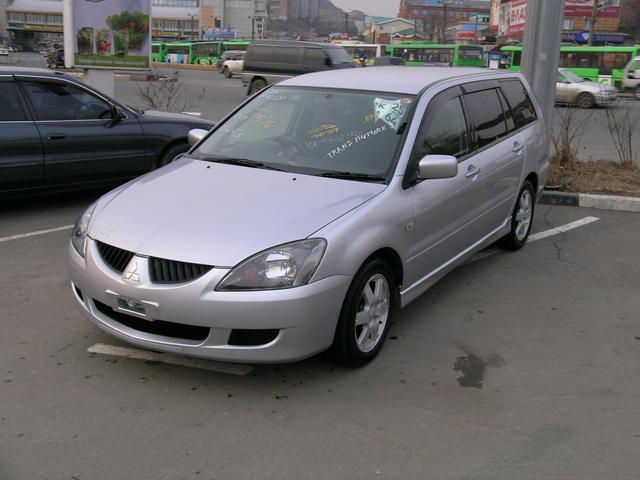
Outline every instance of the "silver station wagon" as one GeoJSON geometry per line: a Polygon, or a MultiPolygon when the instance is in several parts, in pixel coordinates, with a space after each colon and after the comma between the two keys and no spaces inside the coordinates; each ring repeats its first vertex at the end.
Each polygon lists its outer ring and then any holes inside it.
{"type": "Polygon", "coordinates": [[[538,106],[521,74],[462,68],[375,67],[317,73],[293,78],[266,89],[248,100],[209,132],[190,132],[194,145],[189,152],[172,163],[107,193],[81,215],[74,228],[68,251],[73,294],[85,316],[103,330],[130,343],[150,349],[221,360],[252,363],[296,361],[329,349],[342,363],[359,367],[374,358],[384,344],[394,310],[410,303],[453,268],[479,250],[496,242],[513,251],[525,245],[531,227],[535,203],[548,175],[548,140],[538,106]]]}

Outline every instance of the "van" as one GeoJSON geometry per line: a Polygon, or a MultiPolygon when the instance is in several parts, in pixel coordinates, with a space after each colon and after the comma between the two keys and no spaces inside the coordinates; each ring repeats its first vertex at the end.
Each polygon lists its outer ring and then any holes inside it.
{"type": "Polygon", "coordinates": [[[244,61],[243,86],[247,87],[247,94],[251,95],[261,90],[270,84],[302,74],[332,69],[355,68],[354,60],[342,46],[331,44],[296,41],[255,41],[248,47],[244,61]]]}

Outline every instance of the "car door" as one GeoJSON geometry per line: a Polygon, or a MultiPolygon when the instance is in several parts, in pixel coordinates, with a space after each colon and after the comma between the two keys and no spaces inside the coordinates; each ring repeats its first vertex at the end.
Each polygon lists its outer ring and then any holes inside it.
{"type": "Polygon", "coordinates": [[[42,139],[45,169],[44,185],[110,180],[135,176],[145,172],[145,146],[144,135],[137,119],[131,114],[124,113],[124,118],[113,118],[113,105],[105,98],[79,84],[67,80],[25,76],[19,79],[21,88],[28,100],[42,139]]]}
{"type": "Polygon", "coordinates": [[[556,103],[569,103],[571,96],[571,90],[572,86],[559,70],[557,77],[556,89],[555,98],[556,103]]]}
{"type": "Polygon", "coordinates": [[[29,115],[20,93],[12,75],[1,75],[0,80],[0,147],[0,190],[36,187],[41,185],[43,180],[44,164],[41,139],[38,129],[29,115]]]}
{"type": "Polygon", "coordinates": [[[442,271],[473,242],[478,240],[478,229],[474,225],[481,213],[485,195],[483,183],[474,172],[476,162],[472,154],[470,132],[462,102],[462,90],[457,86],[441,93],[432,100],[426,110],[405,180],[409,184],[415,215],[415,242],[407,260],[410,285],[437,279],[438,273],[442,271]],[[451,155],[458,159],[459,166],[457,175],[452,178],[418,180],[417,175],[417,163],[426,155],[451,155]]]}
{"type": "Polygon", "coordinates": [[[526,148],[523,134],[516,128],[512,114],[500,88],[496,82],[476,82],[462,86],[466,93],[463,97],[465,108],[471,127],[472,154],[469,169],[474,168],[479,182],[482,186],[482,193],[477,199],[479,209],[474,228],[469,232],[470,238],[468,244],[472,243],[474,238],[484,236],[502,227],[511,215],[520,184],[525,163],[526,148]]]}

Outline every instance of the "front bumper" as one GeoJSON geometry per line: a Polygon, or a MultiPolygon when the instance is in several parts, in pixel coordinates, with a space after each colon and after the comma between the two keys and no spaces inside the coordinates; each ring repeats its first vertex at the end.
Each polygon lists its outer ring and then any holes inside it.
{"type": "Polygon", "coordinates": [[[257,291],[217,292],[213,289],[229,270],[214,268],[201,277],[190,282],[178,284],[153,284],[144,273],[147,265],[146,257],[135,256],[140,273],[140,281],[135,283],[126,280],[103,262],[94,241],[87,239],[86,259],[81,258],[70,243],[68,249],[72,291],[85,317],[106,332],[128,342],[145,348],[217,360],[254,363],[275,363],[301,360],[327,349],[332,343],[338,318],[351,278],[346,276],[332,276],[301,287],[281,290],[257,291]],[[158,319],[157,325],[164,323],[208,328],[203,339],[185,338],[168,334],[150,333],[146,326],[158,319]],[[278,330],[275,338],[264,344],[242,346],[230,344],[231,332],[262,330],[278,330]],[[141,328],[120,322],[121,315],[129,315],[141,328]]]}
{"type": "Polygon", "coordinates": [[[613,92],[609,93],[605,92],[601,92],[595,96],[595,100],[597,105],[609,105],[614,103],[617,99],[617,92],[613,92]]]}

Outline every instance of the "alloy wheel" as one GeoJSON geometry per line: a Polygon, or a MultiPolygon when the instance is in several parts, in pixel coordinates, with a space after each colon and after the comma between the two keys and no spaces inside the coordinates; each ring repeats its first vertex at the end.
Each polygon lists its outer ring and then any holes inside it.
{"type": "Polygon", "coordinates": [[[378,344],[383,335],[389,315],[391,298],[389,284],[385,276],[381,274],[377,273],[370,278],[366,283],[361,295],[358,310],[355,317],[355,334],[356,344],[359,350],[364,353],[372,351],[378,344]]]}

